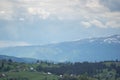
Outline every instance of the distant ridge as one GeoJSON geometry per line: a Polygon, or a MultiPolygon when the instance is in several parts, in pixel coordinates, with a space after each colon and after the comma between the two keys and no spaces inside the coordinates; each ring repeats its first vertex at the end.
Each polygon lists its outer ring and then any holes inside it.
{"type": "Polygon", "coordinates": [[[4,60],[2,59],[9,60],[10,59],[15,62],[21,62],[28,63],[32,63],[36,62],[36,59],[30,58],[20,58],[12,56],[2,55],[0,55],[0,60],[4,60]]]}
{"type": "Polygon", "coordinates": [[[12,47],[4,48],[0,48],[0,54],[3,54],[13,56],[27,57],[34,58],[41,60],[45,60],[59,62],[71,61],[72,62],[92,61],[99,61],[112,60],[116,60],[116,59],[120,60],[120,35],[111,35],[113,36],[104,37],[92,38],[84,39],[76,41],[72,41],[59,43],[46,45],[36,46],[28,46],[12,47]]]}

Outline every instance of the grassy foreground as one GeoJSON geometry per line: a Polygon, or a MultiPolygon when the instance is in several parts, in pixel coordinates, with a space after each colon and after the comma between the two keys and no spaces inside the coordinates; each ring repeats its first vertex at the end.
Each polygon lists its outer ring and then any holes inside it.
{"type": "MultiPolygon", "coordinates": [[[[4,74],[6,74],[7,77],[4,78],[0,78],[0,80],[58,80],[58,76],[55,75],[52,75],[53,74],[41,73],[41,72],[6,72],[6,73],[4,73],[4,74]]],[[[3,73],[2,74],[3,74],[3,73]]]]}

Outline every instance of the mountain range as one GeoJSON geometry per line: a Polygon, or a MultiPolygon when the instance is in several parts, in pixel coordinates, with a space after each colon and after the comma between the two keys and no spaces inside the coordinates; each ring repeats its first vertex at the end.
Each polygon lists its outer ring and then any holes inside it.
{"type": "Polygon", "coordinates": [[[51,44],[45,45],[28,46],[22,46],[10,47],[0,48],[0,55],[5,55],[21,57],[33,58],[41,60],[45,60],[57,62],[66,62],[64,61],[76,62],[91,61],[89,62],[97,61],[114,60],[118,59],[119,61],[120,59],[120,35],[111,35],[113,36],[104,37],[88,38],[75,41],[64,42],[51,44]]]}

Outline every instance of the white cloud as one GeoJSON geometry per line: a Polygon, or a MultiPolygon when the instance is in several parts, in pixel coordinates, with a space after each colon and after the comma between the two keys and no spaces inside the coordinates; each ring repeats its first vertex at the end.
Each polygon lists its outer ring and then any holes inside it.
{"type": "Polygon", "coordinates": [[[0,3],[0,18],[7,20],[11,20],[12,19],[13,11],[14,13],[13,9],[14,5],[11,1],[7,0],[1,0],[0,3]]]}
{"type": "Polygon", "coordinates": [[[111,26],[112,28],[116,28],[115,27],[117,28],[120,27],[120,22],[118,21],[112,21],[114,20],[108,22],[107,21],[106,26],[109,27],[111,26]],[[114,26],[112,26],[112,25],[113,25],[114,26]]]}
{"type": "Polygon", "coordinates": [[[97,27],[106,28],[106,27],[101,21],[97,20],[94,20],[90,21],[91,24],[97,27]]]}
{"type": "Polygon", "coordinates": [[[22,46],[29,46],[30,44],[25,42],[21,42],[11,41],[0,41],[0,47],[9,47],[22,46]]]}
{"type": "Polygon", "coordinates": [[[16,4],[14,1],[10,1],[6,0],[5,1],[1,0],[3,1],[5,6],[7,7],[4,8],[3,6],[3,9],[7,8],[12,11],[17,12],[15,11],[19,8],[17,7],[22,8],[23,8],[27,11],[29,15],[37,15],[42,17],[40,18],[44,18],[42,19],[49,17],[49,16],[53,16],[65,18],[78,18],[83,16],[81,15],[85,15],[92,12],[92,11],[95,12],[93,11],[98,12],[96,11],[100,12],[102,11],[100,10],[106,10],[106,8],[105,8],[99,4],[99,0],[94,1],[92,0],[84,0],[86,1],[82,0],[58,0],[60,1],[56,0],[58,1],[54,0],[33,0],[35,1],[31,0],[18,0],[16,4]],[[9,3],[9,6],[5,4],[5,3],[9,3]]]}
{"type": "Polygon", "coordinates": [[[0,11],[0,14],[5,14],[5,11],[0,11]]]}
{"type": "Polygon", "coordinates": [[[21,17],[22,18],[19,18],[20,21],[24,21],[25,19],[21,17]]]}
{"type": "Polygon", "coordinates": [[[101,28],[107,28],[107,26],[100,21],[96,19],[89,21],[82,21],[81,23],[87,28],[91,27],[92,26],[98,27],[101,28]]]}
{"type": "Polygon", "coordinates": [[[91,24],[89,22],[83,21],[80,23],[87,28],[91,27],[91,24]]]}
{"type": "Polygon", "coordinates": [[[101,28],[109,28],[107,27],[114,28],[119,28],[120,27],[120,23],[119,20],[115,19],[117,20],[113,19],[109,20],[103,23],[104,22],[96,19],[93,20],[89,21],[90,20],[86,21],[82,21],[81,23],[84,27],[88,28],[93,26],[101,28]]]}
{"type": "MultiPolygon", "coordinates": [[[[1,0],[0,3],[0,18],[5,19],[3,18],[7,19],[16,18],[17,14],[20,18],[21,13],[24,17],[24,19],[26,18],[33,19],[34,16],[37,16],[42,19],[46,19],[50,18],[62,20],[79,20],[84,22],[80,22],[86,26],[90,26],[90,24],[88,22],[92,22],[90,23],[92,24],[102,28],[107,27],[114,27],[112,28],[120,27],[120,25],[117,23],[120,23],[120,12],[111,12],[110,7],[104,6],[101,2],[100,0],[19,0],[15,1],[11,0],[1,0]],[[114,24],[110,25],[109,25],[111,22],[112,19],[114,22],[114,24]],[[19,10],[22,10],[22,12],[19,12],[19,10]],[[105,21],[103,25],[102,21],[105,21]],[[88,21],[85,23],[84,21],[88,21]],[[107,25],[104,25],[105,24],[107,25]]],[[[22,20],[23,22],[23,19],[22,20]]]]}

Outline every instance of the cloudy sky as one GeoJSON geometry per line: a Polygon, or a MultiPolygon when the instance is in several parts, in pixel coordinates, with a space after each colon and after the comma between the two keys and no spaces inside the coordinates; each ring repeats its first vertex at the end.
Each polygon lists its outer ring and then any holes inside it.
{"type": "Polygon", "coordinates": [[[109,35],[120,34],[120,0],[0,0],[0,47],[15,46],[35,45],[47,44],[52,43],[56,43],[66,41],[70,41],[91,37],[107,36],[109,35]]]}

